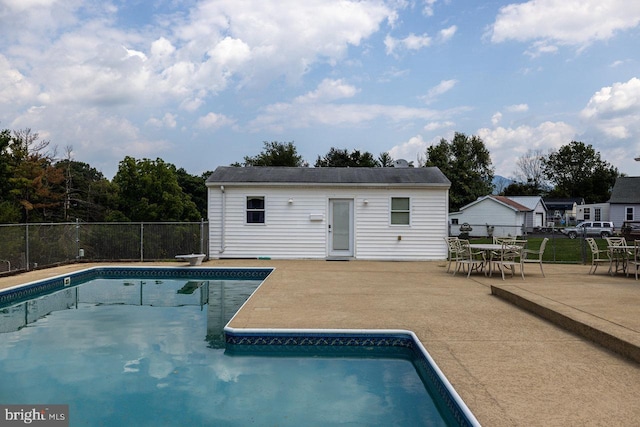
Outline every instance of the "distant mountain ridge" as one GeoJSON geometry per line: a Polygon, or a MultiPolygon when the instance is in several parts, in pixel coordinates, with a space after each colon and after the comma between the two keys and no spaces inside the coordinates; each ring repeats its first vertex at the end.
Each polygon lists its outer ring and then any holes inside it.
{"type": "Polygon", "coordinates": [[[501,192],[507,187],[511,184],[515,182],[514,180],[501,176],[497,175],[495,175],[492,182],[494,192],[492,193],[497,194],[501,192]]]}

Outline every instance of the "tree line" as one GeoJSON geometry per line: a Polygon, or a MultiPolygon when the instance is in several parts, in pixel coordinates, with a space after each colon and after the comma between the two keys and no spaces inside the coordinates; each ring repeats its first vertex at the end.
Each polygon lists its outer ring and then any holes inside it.
{"type": "MultiPolygon", "coordinates": [[[[89,164],[72,160],[72,148],[67,146],[61,159],[48,140],[42,140],[38,134],[27,128],[19,130],[0,130],[0,223],[66,222],[78,219],[84,222],[143,221],[198,221],[207,216],[207,193],[205,182],[211,170],[197,176],[160,159],[136,159],[127,155],[119,164],[117,172],[111,181],[89,164]]],[[[592,146],[574,141],[558,150],[547,153],[531,150],[517,160],[512,183],[498,192],[504,195],[536,195],[560,198],[583,197],[587,203],[607,201],[618,174],[617,169],[602,159],[592,146]]],[[[480,137],[456,133],[450,142],[445,139],[427,148],[424,157],[408,163],[410,167],[439,167],[451,182],[449,210],[454,211],[482,196],[494,193],[494,171],[489,152],[480,137]]],[[[242,162],[232,163],[236,167],[267,166],[309,167],[309,163],[299,155],[294,142],[263,142],[263,150],[255,156],[245,156],[242,162]]],[[[332,148],[325,155],[317,157],[313,167],[392,167],[395,161],[387,151],[376,156],[366,151],[332,148]]]]}

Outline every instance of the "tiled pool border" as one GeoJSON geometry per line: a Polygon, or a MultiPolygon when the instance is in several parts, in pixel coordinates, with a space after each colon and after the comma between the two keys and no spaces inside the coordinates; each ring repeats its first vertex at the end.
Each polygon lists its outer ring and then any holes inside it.
{"type": "Polygon", "coordinates": [[[258,346],[301,346],[306,347],[319,346],[368,347],[398,347],[412,350],[418,369],[434,387],[458,426],[480,426],[478,421],[443,374],[427,351],[413,332],[404,330],[357,330],[335,329],[319,330],[299,329],[239,329],[226,326],[225,331],[225,339],[228,344],[235,345],[258,346]]]}
{"type": "MultiPolygon", "coordinates": [[[[417,367],[433,385],[458,425],[463,426],[479,426],[479,423],[413,332],[404,330],[306,330],[284,329],[235,329],[228,326],[224,329],[227,344],[254,346],[332,346],[355,347],[397,347],[411,350],[415,356],[417,367]]],[[[189,267],[147,267],[101,266],[7,288],[0,291],[0,307],[81,283],[90,279],[117,277],[188,278],[194,277],[215,280],[265,280],[274,269],[270,268],[233,268],[217,267],[213,268],[189,267]]]]}
{"type": "Polygon", "coordinates": [[[67,274],[61,275],[0,290],[0,306],[2,306],[34,297],[75,285],[91,279],[118,277],[130,277],[179,278],[189,278],[194,277],[215,280],[264,280],[274,270],[270,268],[229,268],[167,267],[137,267],[115,266],[94,267],[67,274]]]}

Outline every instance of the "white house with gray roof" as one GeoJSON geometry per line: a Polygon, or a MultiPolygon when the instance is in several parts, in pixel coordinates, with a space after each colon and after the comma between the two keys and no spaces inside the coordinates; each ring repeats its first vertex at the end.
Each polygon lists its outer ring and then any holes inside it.
{"type": "Polygon", "coordinates": [[[640,220],[640,177],[618,177],[614,185],[609,202],[609,214],[610,220],[614,222],[614,226],[618,229],[621,227],[624,221],[636,221],[640,220]]]}
{"type": "Polygon", "coordinates": [[[209,258],[351,259],[390,260],[441,260],[447,257],[447,249],[444,239],[448,232],[448,193],[451,183],[438,168],[307,168],[285,167],[217,167],[208,180],[209,258]]]}
{"type": "Polygon", "coordinates": [[[512,237],[525,235],[526,230],[527,216],[533,212],[531,208],[516,202],[505,196],[490,195],[481,197],[474,201],[464,206],[457,212],[453,212],[449,214],[451,222],[450,235],[455,236],[460,235],[468,225],[472,229],[466,233],[474,237],[484,237],[488,236],[503,237],[511,236],[512,237]]]}
{"type": "Polygon", "coordinates": [[[530,209],[530,212],[525,214],[525,228],[528,233],[538,228],[546,227],[547,223],[547,208],[541,196],[508,196],[509,199],[530,209]]]}

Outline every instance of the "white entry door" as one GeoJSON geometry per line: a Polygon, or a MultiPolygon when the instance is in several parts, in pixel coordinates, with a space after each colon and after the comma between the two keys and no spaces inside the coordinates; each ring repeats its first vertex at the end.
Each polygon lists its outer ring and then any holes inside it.
{"type": "Polygon", "coordinates": [[[353,199],[329,199],[329,256],[353,256],[353,199]]]}

